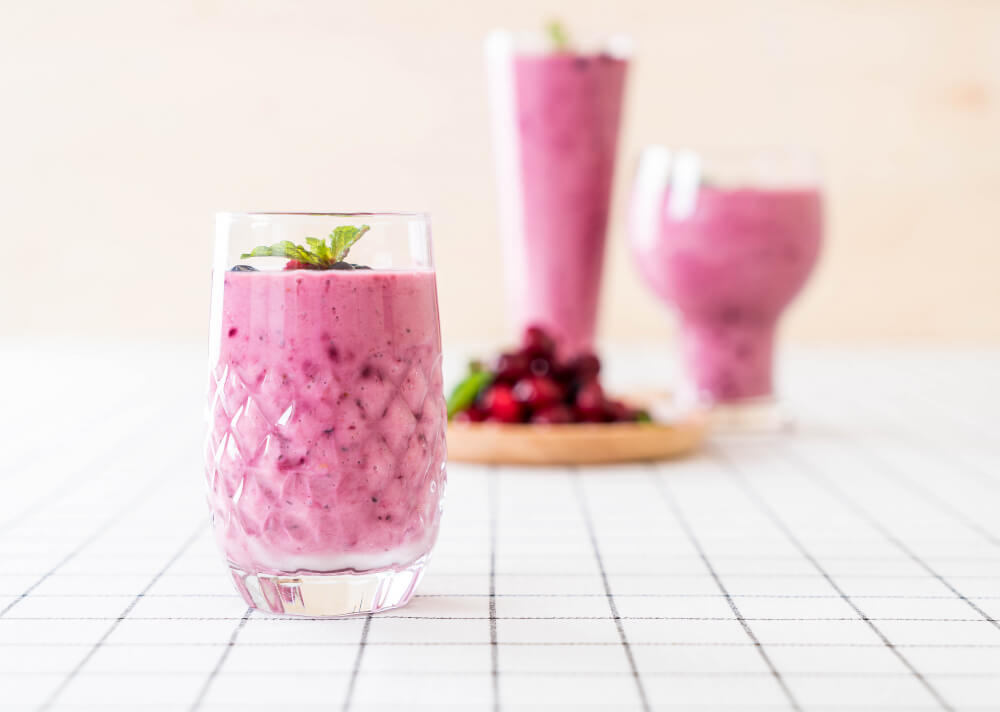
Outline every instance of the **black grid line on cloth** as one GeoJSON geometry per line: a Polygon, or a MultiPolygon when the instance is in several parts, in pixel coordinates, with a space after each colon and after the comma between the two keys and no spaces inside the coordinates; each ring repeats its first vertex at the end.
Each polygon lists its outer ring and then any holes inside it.
{"type": "Polygon", "coordinates": [[[193,712],[200,709],[208,692],[224,665],[237,641],[240,633],[246,624],[255,609],[248,607],[244,615],[233,630],[228,642],[224,646],[222,651],[215,665],[203,684],[194,700],[189,708],[189,712],[193,712]]]}
{"type": "MultiPolygon", "coordinates": [[[[720,574],[731,578],[746,579],[764,579],[770,581],[774,579],[804,579],[815,578],[815,574],[801,574],[778,571],[748,572],[720,570],[720,574]]],[[[654,573],[647,571],[635,571],[624,569],[615,572],[621,576],[630,576],[636,578],[677,579],[703,579],[709,575],[705,573],[654,573]]],[[[928,577],[923,574],[879,574],[844,574],[841,578],[886,581],[905,581],[922,580],[928,577]]],[[[969,574],[950,577],[978,581],[1000,581],[1000,574],[969,574]]],[[[544,574],[550,578],[588,578],[591,574],[561,571],[554,571],[544,574]]],[[[456,571],[434,571],[434,578],[465,577],[469,574],[456,571]]],[[[527,578],[536,575],[533,571],[497,571],[496,576],[523,576],[527,578]]],[[[201,578],[206,574],[191,574],[191,578],[201,578]]]]}
{"type": "MultiPolygon", "coordinates": [[[[794,580],[815,578],[815,574],[806,574],[779,572],[736,572],[719,570],[720,574],[734,579],[763,580],[785,579],[794,580]]],[[[699,580],[710,576],[706,573],[652,573],[647,571],[618,570],[616,574],[637,578],[674,579],[679,580],[688,579],[699,580]]],[[[841,579],[886,580],[923,580],[928,577],[924,574],[904,574],[900,575],[884,574],[848,574],[841,575],[841,579]]],[[[981,581],[1000,580],[1000,575],[954,575],[949,578],[981,581]]],[[[551,578],[589,578],[591,574],[571,572],[549,572],[544,575],[551,578]]],[[[530,577],[537,574],[527,571],[497,571],[496,576],[523,577],[530,577]]],[[[435,572],[435,578],[464,577],[469,574],[456,572],[435,572]]],[[[201,577],[205,574],[196,574],[191,577],[201,577]]]]}
{"type": "MultiPolygon", "coordinates": [[[[594,615],[536,616],[466,616],[377,614],[378,619],[469,621],[539,620],[544,621],[616,620],[613,615],[599,616],[594,615]]],[[[782,617],[744,616],[744,620],[752,622],[847,622],[860,620],[857,616],[804,616],[782,617]]],[[[872,622],[926,622],[991,624],[983,618],[898,617],[865,617],[872,622]]],[[[621,621],[706,621],[718,622],[735,620],[727,616],[684,616],[618,615],[621,621]]],[[[220,621],[239,621],[241,617],[231,616],[129,616],[130,621],[187,622],[220,621]]],[[[4,621],[119,621],[120,616],[8,616],[0,621],[0,627],[4,621]]],[[[327,617],[296,616],[292,618],[273,618],[259,619],[262,623],[291,624],[313,621],[333,622],[352,619],[346,617],[342,619],[327,617]]],[[[823,598],[830,599],[840,599],[839,594],[823,598]]],[[[603,593],[593,597],[606,598],[603,593]]],[[[951,596],[945,600],[954,600],[951,596]]]]}
{"type": "MultiPolygon", "coordinates": [[[[835,594],[782,594],[760,593],[730,593],[730,598],[789,599],[836,599],[840,597],[835,594]]],[[[945,600],[954,600],[955,596],[951,595],[891,594],[857,594],[852,597],[858,599],[945,600]]],[[[661,598],[725,598],[724,594],[694,593],[647,593],[617,593],[615,598],[638,597],[661,598]]],[[[539,598],[548,597],[563,598],[586,597],[605,597],[604,593],[552,593],[538,592],[536,593],[497,593],[496,597],[518,597],[539,598]]],[[[432,598],[465,597],[485,597],[489,594],[471,593],[449,593],[445,594],[422,594],[421,597],[432,598]]],[[[985,600],[1000,600],[1000,596],[981,595],[974,598],[985,600]]]]}
{"type": "Polygon", "coordinates": [[[599,570],[600,576],[614,622],[633,677],[642,708],[646,712],[650,712],[651,709],[647,694],[617,608],[607,575],[596,534],[591,513],[581,481],[581,475],[578,468],[572,468],[569,475],[584,521],[593,551],[599,570]]]}
{"type": "MultiPolygon", "coordinates": [[[[995,535],[974,519],[949,502],[936,495],[909,477],[896,466],[873,449],[870,444],[856,437],[852,442],[852,450],[856,453],[863,453],[869,461],[889,479],[900,486],[916,494],[925,501],[939,509],[961,525],[974,532],[996,546],[1000,547],[1000,538],[995,535]]],[[[949,578],[961,578],[955,576],[949,578]]]]}
{"type": "Polygon", "coordinates": [[[916,433],[908,432],[900,438],[897,434],[897,439],[902,439],[909,447],[928,453],[937,460],[954,471],[974,477],[977,482],[994,490],[1000,490],[1000,481],[986,468],[972,464],[965,460],[948,459],[948,454],[954,450],[934,439],[934,434],[923,432],[916,433]]]}
{"type": "MultiPolygon", "coordinates": [[[[757,580],[769,580],[782,579],[795,580],[816,578],[813,574],[788,573],[779,571],[763,572],[720,571],[720,575],[736,579],[757,580]]],[[[616,574],[636,578],[670,579],[677,580],[691,579],[696,580],[707,578],[709,574],[691,573],[653,573],[645,571],[618,570],[616,574]]],[[[840,576],[844,579],[882,580],[891,581],[918,581],[927,579],[926,574],[906,574],[902,575],[880,574],[856,574],[846,573],[840,576]]],[[[131,576],[131,572],[117,571],[97,573],[69,573],[59,574],[63,578],[105,578],[111,576],[131,576]]],[[[982,574],[950,575],[949,579],[977,581],[1000,581],[1000,575],[982,574]]],[[[544,575],[550,578],[589,578],[589,574],[581,573],[549,572],[544,575]]],[[[537,574],[530,571],[496,571],[495,576],[520,577],[529,578],[537,574]]],[[[163,596],[184,597],[232,597],[225,594],[166,594],[163,596]]],[[[453,572],[435,572],[435,578],[463,578],[469,574],[453,572]]],[[[192,578],[203,578],[213,575],[209,573],[187,574],[180,573],[172,577],[177,579],[192,578]]],[[[132,597],[134,593],[119,594],[124,597],[132,597]]],[[[55,594],[48,597],[60,597],[55,594]]]]}
{"type": "MultiPolygon", "coordinates": [[[[939,430],[920,428],[909,414],[901,410],[894,410],[891,416],[882,415],[881,420],[889,424],[905,426],[903,430],[895,433],[896,438],[903,441],[910,447],[931,454],[936,459],[954,471],[962,472],[974,476],[977,481],[993,489],[1000,489],[1000,480],[991,472],[984,468],[973,465],[965,460],[958,461],[953,457],[955,448],[941,441],[939,430]]],[[[939,402],[926,397],[919,389],[910,389],[908,395],[933,406],[936,414],[952,419],[964,429],[980,427],[976,421],[957,420],[949,408],[942,408],[939,402]]],[[[847,400],[843,397],[851,391],[844,389],[823,389],[824,396],[850,403],[852,408],[863,408],[870,413],[872,404],[869,400],[864,402],[854,398],[847,400]]],[[[994,437],[995,433],[979,430],[984,438],[994,437]]],[[[892,398],[884,402],[893,403],[898,399],[892,398]]]]}
{"type": "Polygon", "coordinates": [[[499,476],[495,466],[490,465],[487,472],[487,498],[490,548],[489,573],[489,591],[488,606],[491,653],[491,677],[493,700],[492,709],[497,712],[501,709],[501,703],[499,681],[499,650],[498,643],[496,601],[496,555],[497,541],[499,476]]]}
{"type": "MultiPolygon", "coordinates": [[[[712,594],[706,593],[620,593],[615,593],[616,599],[629,598],[725,598],[721,593],[712,594]]],[[[524,598],[603,598],[607,595],[603,593],[538,593],[495,593],[496,598],[518,597],[524,598]]],[[[784,599],[836,599],[840,597],[835,594],[779,594],[763,593],[757,594],[731,593],[731,598],[784,599]]],[[[954,600],[955,596],[951,595],[895,594],[854,594],[853,599],[954,600]]],[[[132,598],[136,593],[106,594],[42,594],[34,593],[30,596],[34,599],[58,598],[132,598]]],[[[236,600],[240,597],[234,594],[210,594],[174,593],[170,594],[148,594],[143,598],[226,598],[236,600]]],[[[489,593],[431,593],[427,594],[415,594],[413,598],[442,598],[489,597],[489,593]]],[[[1000,600],[1000,595],[978,595],[974,598],[981,600],[1000,600]]],[[[20,594],[0,594],[15,597],[20,594]]],[[[7,616],[9,620],[18,617],[7,616]]],[[[985,619],[975,618],[987,623],[985,619]]],[[[387,613],[378,617],[387,617],[387,613]]]]}
{"type": "MultiPolygon", "coordinates": [[[[800,679],[912,679],[910,671],[892,672],[873,672],[813,670],[783,672],[784,677],[800,679]]],[[[654,677],[704,679],[737,677],[750,678],[772,678],[770,671],[751,671],[734,668],[728,669],[693,671],[678,671],[662,670],[642,673],[645,679],[654,677]]],[[[483,677],[491,675],[490,671],[453,668],[424,669],[418,670],[410,668],[381,668],[377,674],[401,677],[441,676],[446,677],[483,677]]],[[[531,670],[507,670],[504,674],[513,677],[591,677],[632,678],[631,671],[531,670]]],[[[927,677],[945,679],[967,679],[1000,680],[1000,673],[980,672],[950,672],[926,672],[927,677]]],[[[289,672],[281,670],[236,670],[226,672],[224,677],[287,677],[289,672]]],[[[123,669],[82,672],[81,677],[147,677],[149,673],[123,669]]],[[[318,670],[300,670],[295,673],[304,677],[326,677],[332,674],[351,675],[352,669],[340,668],[318,670]]],[[[188,677],[199,674],[185,670],[160,669],[155,674],[159,676],[188,677]]],[[[46,677],[53,673],[46,672],[19,672],[18,675],[46,677]]]]}
{"type": "MultiPolygon", "coordinates": [[[[894,398],[881,399],[879,402],[887,406],[900,405],[892,410],[891,421],[905,426],[906,433],[917,437],[917,441],[924,443],[931,441],[944,451],[951,449],[947,444],[941,442],[939,429],[920,428],[912,417],[914,408],[906,409],[901,399],[905,397],[922,410],[929,408],[937,418],[953,423],[956,431],[964,433],[975,432],[978,438],[985,439],[994,438],[996,434],[994,429],[975,418],[970,418],[965,411],[934,396],[946,386],[940,388],[908,388],[901,392],[894,398]]],[[[922,368],[914,381],[923,384],[933,380],[941,384],[939,372],[922,368]]],[[[978,468],[968,468],[985,478],[994,486],[1000,486],[1000,481],[994,474],[978,468]]],[[[860,403],[857,398],[851,398],[854,403],[866,407],[870,412],[872,402],[860,403]]],[[[848,395],[851,391],[844,389],[840,395],[848,395]]]]}
{"type": "MultiPolygon", "coordinates": [[[[890,480],[916,494],[929,503],[940,509],[964,526],[982,536],[995,545],[1000,546],[1000,539],[982,525],[950,503],[935,495],[912,479],[874,450],[870,443],[854,437],[840,429],[831,430],[842,439],[850,440],[853,452],[862,452],[872,464],[890,480]]],[[[904,419],[902,411],[894,410],[890,416],[880,412],[879,421],[898,426],[905,426],[902,431],[895,432],[895,437],[904,441],[908,447],[934,453],[933,457],[952,470],[968,470],[981,482],[994,489],[1000,486],[1000,481],[986,473],[944,456],[936,432],[927,432],[922,429],[914,429],[913,418],[904,419]]],[[[851,396],[849,390],[840,389],[834,391],[823,389],[827,397],[848,404],[853,408],[862,408],[871,412],[871,403],[851,396]]],[[[886,399],[885,403],[894,403],[896,399],[886,399]]],[[[942,412],[938,407],[935,412],[942,412]]]]}
{"type": "MultiPolygon", "coordinates": [[[[1000,555],[988,556],[964,555],[935,555],[930,558],[936,561],[955,563],[989,563],[1000,564],[1000,555]]],[[[898,556],[870,555],[861,552],[856,556],[830,556],[824,557],[830,561],[859,562],[893,562],[898,560],[898,556]]],[[[91,554],[91,558],[98,560],[146,560],[147,554],[143,552],[115,554],[91,554]]],[[[761,562],[786,562],[801,560],[799,555],[794,556],[775,554],[755,554],[753,558],[761,562]]],[[[520,552],[517,558],[527,560],[534,559],[548,561],[552,554],[533,554],[526,552],[520,552]]],[[[185,558],[190,561],[205,561],[213,563],[218,562],[218,555],[189,555],[185,558]]],[[[746,555],[718,554],[712,558],[717,561],[724,560],[735,560],[742,561],[746,559],[746,555]]],[[[658,557],[664,560],[676,559],[681,560],[691,559],[691,555],[665,554],[658,557]]],[[[453,555],[451,558],[479,559],[477,554],[453,555]]],[[[44,535],[33,535],[24,539],[34,541],[45,539],[44,535]]],[[[166,595],[226,595],[239,596],[235,594],[163,594],[166,595]]],[[[18,558],[19,554],[7,552],[4,557],[18,558]]],[[[21,558],[33,558],[35,554],[21,554],[21,558]]],[[[78,576],[97,575],[81,572],[73,574],[78,576]]],[[[7,572],[0,572],[0,579],[11,574],[7,572]]],[[[204,574],[177,574],[174,576],[191,576],[204,574]]],[[[49,538],[57,541],[62,540],[62,536],[49,538]]],[[[11,537],[7,537],[8,541],[17,539],[11,537]]],[[[131,573],[123,570],[122,574],[131,573]]]]}
{"type": "Polygon", "coordinates": [[[956,708],[949,703],[907,656],[902,653],[890,640],[886,634],[878,627],[846,593],[792,531],[788,525],[750,483],[739,468],[718,448],[713,447],[709,451],[719,463],[721,467],[746,495],[768,519],[821,575],[837,593],[845,603],[853,609],[860,620],[864,621],[890,651],[939,705],[942,709],[954,712],[956,708]]]}
{"type": "Polygon", "coordinates": [[[107,640],[143,597],[166,573],[175,562],[190,548],[206,527],[208,523],[202,522],[188,538],[184,540],[180,547],[168,560],[164,565],[152,578],[143,591],[136,595],[93,646],[52,692],[48,698],[38,707],[40,711],[48,710],[107,640]]]}
{"type": "MultiPolygon", "coordinates": [[[[755,647],[752,642],[715,641],[658,641],[654,642],[630,641],[630,647],[755,647]]],[[[438,647],[489,646],[489,641],[460,641],[368,641],[365,647],[382,646],[415,647],[438,647]]],[[[793,642],[772,642],[767,647],[802,648],[869,648],[884,649],[884,643],[793,642]]],[[[503,646],[558,647],[621,646],[620,641],[611,642],[549,641],[509,641],[503,646]]],[[[895,647],[918,649],[982,649],[987,650],[1000,649],[1000,644],[966,643],[899,643],[895,647]]],[[[267,641],[263,642],[240,642],[243,647],[332,647],[357,646],[355,642],[320,642],[306,641],[284,642],[267,641]]],[[[229,643],[207,642],[167,642],[145,643],[131,642],[127,643],[105,643],[105,647],[144,647],[148,648],[171,647],[225,647],[229,643]]],[[[90,648],[92,643],[43,643],[17,642],[13,643],[0,643],[0,647],[71,648],[90,648]]]]}
{"type": "Polygon", "coordinates": [[[164,477],[153,477],[141,490],[101,523],[91,534],[65,556],[52,568],[46,572],[0,611],[0,619],[4,618],[9,611],[26,598],[39,586],[51,577],[60,569],[75,558],[89,546],[99,539],[117,524],[122,516],[150,495],[167,481],[164,477]]]}
{"type": "MultiPolygon", "coordinates": [[[[4,533],[18,526],[27,519],[76,491],[88,483],[90,479],[104,471],[103,466],[107,460],[107,455],[95,455],[81,468],[39,497],[18,514],[0,524],[0,533],[4,533]]],[[[161,425],[157,419],[158,411],[115,440],[105,452],[117,453],[126,445],[135,446],[135,440],[138,433],[157,432],[161,425]]],[[[168,411],[180,402],[176,400],[162,410],[168,411]]]]}
{"type": "Polygon", "coordinates": [[[948,580],[926,562],[859,503],[831,481],[829,477],[814,466],[814,464],[797,453],[786,448],[782,451],[789,460],[794,463],[813,480],[845,505],[915,563],[937,580],[984,619],[1000,630],[1000,623],[962,593],[948,580]]]}
{"type": "MultiPolygon", "coordinates": [[[[129,406],[133,406],[137,403],[135,396],[130,394],[126,397],[113,401],[110,407],[106,406],[97,412],[88,412],[88,418],[84,426],[91,425],[90,429],[80,433],[75,433],[77,440],[93,437],[103,432],[102,425],[110,416],[119,415],[129,406]]],[[[13,464],[0,469],[0,482],[7,477],[19,474],[27,464],[38,460],[53,451],[50,444],[34,445],[29,451],[22,453],[13,464]]],[[[133,432],[128,432],[106,447],[106,451],[114,452],[124,444],[131,442],[133,436],[133,432]]],[[[91,465],[96,465],[100,458],[96,457],[88,459],[91,465]]]]}
{"type": "Polygon", "coordinates": [[[657,468],[653,465],[651,475],[654,486],[672,513],[691,544],[697,552],[726,601],[740,625],[774,678],[793,710],[802,712],[802,707],[752,629],[744,617],[719,576],[679,505],[664,481],[662,475],[657,468]]]}
{"type": "MultiPolygon", "coordinates": [[[[965,563],[1000,564],[1000,556],[965,557],[936,555],[929,558],[936,562],[953,563],[965,563]]],[[[729,575],[750,578],[771,578],[778,576],[789,578],[801,578],[807,575],[783,572],[779,570],[761,573],[754,571],[742,571],[728,572],[729,575]]],[[[898,556],[888,557],[871,556],[841,557],[829,556],[826,560],[854,563],[877,563],[898,561],[898,556]]],[[[651,573],[644,570],[622,572],[631,576],[650,576],[674,578],[695,578],[708,575],[682,572],[651,573]]],[[[137,554],[103,555],[91,554],[89,558],[96,561],[125,561],[129,560],[146,561],[148,554],[137,554]]],[[[847,578],[909,579],[925,576],[910,574],[884,574],[871,572],[863,574],[843,574],[847,578]]],[[[62,575],[82,578],[120,575],[125,576],[133,574],[131,570],[108,571],[104,569],[101,573],[87,572],[74,572],[62,575]]],[[[786,562],[797,561],[800,557],[779,557],[755,554],[752,558],[763,566],[773,562],[786,562]]],[[[182,593],[158,594],[164,596],[216,597],[223,596],[239,597],[235,594],[206,593],[202,594],[182,593]]],[[[951,578],[976,579],[1000,579],[1000,574],[959,574],[951,578]]],[[[21,554],[8,552],[3,555],[9,560],[20,558],[31,561],[38,555],[32,553],[21,554]]],[[[713,560],[733,560],[744,562],[748,556],[730,556],[718,555],[713,560]]],[[[660,560],[690,561],[691,556],[678,556],[662,555],[660,560]]],[[[204,573],[176,573],[173,578],[203,577],[210,574],[204,573]]],[[[518,554],[521,560],[547,560],[550,555],[532,557],[528,554],[518,554]]],[[[584,576],[588,574],[566,572],[550,572],[547,576],[584,576]]],[[[459,571],[435,572],[435,577],[466,575],[459,571]]],[[[203,557],[187,556],[190,561],[217,561],[217,557],[203,557]]],[[[477,561],[478,555],[454,556],[450,559],[477,561]]],[[[522,575],[517,571],[497,571],[497,575],[522,575]]],[[[15,574],[5,571],[0,573],[0,582],[15,574]]],[[[64,596],[69,594],[45,594],[51,596],[64,596]]],[[[38,541],[42,537],[32,537],[30,541],[38,541]]],[[[529,576],[535,572],[523,572],[529,576]]],[[[130,596],[135,594],[120,594],[130,596]]]]}
{"type": "MultiPolygon", "coordinates": [[[[763,572],[720,571],[720,575],[724,575],[732,578],[752,580],[759,579],[765,580],[784,579],[794,580],[816,578],[813,574],[788,573],[779,571],[763,572]]],[[[645,571],[618,570],[616,574],[637,578],[674,579],[678,580],[689,579],[697,580],[709,577],[708,573],[653,573],[645,571]]],[[[888,574],[846,574],[841,575],[841,579],[885,580],[923,580],[928,577],[923,574],[892,575],[888,574]]],[[[105,578],[109,576],[130,576],[131,572],[117,571],[96,573],[75,573],[59,574],[65,578],[105,578]]],[[[986,574],[980,575],[951,575],[951,579],[982,581],[1000,581],[1000,575],[986,574]]],[[[550,578],[590,578],[590,574],[583,573],[549,572],[544,575],[550,578]]],[[[537,574],[529,571],[496,571],[495,576],[523,577],[529,578],[537,574]]],[[[175,597],[233,597],[226,594],[168,594],[175,597]]],[[[454,572],[434,572],[434,578],[464,577],[469,574],[454,572]]],[[[178,573],[172,577],[177,579],[192,578],[204,578],[214,574],[204,573],[188,574],[178,573]]],[[[136,594],[120,594],[125,597],[130,597],[136,594]]],[[[486,596],[490,594],[478,594],[486,596]]]]}
{"type": "MultiPolygon", "coordinates": [[[[888,706],[872,706],[814,705],[809,708],[813,712],[925,712],[931,708],[888,706]]],[[[440,712],[444,710],[455,712],[464,712],[470,708],[462,704],[449,704],[443,705],[433,702],[416,702],[407,709],[434,712],[440,712]]],[[[659,709],[675,712],[719,712],[718,705],[682,704],[663,706],[659,709]]],[[[275,712],[275,704],[251,704],[213,706],[213,710],[232,712],[242,712],[246,710],[261,710],[267,712],[275,712]]],[[[154,704],[144,705],[95,707],[82,708],[89,710],[122,710],[129,712],[136,710],[155,710],[159,712],[171,712],[172,707],[154,704]]],[[[726,712],[774,712],[774,706],[748,703],[725,707],[726,712]]],[[[325,712],[329,710],[329,706],[318,703],[296,703],[293,709],[325,712]]],[[[364,707],[366,711],[393,712],[401,708],[396,705],[373,705],[364,707]]],[[[996,712],[996,706],[971,705],[963,708],[963,712],[996,712]]],[[[609,708],[603,705],[587,705],[567,708],[573,710],[594,710],[604,712],[609,708]]],[[[28,707],[18,707],[10,712],[24,712],[28,707]]],[[[629,710],[629,707],[614,707],[610,709],[629,710]]],[[[285,708],[276,708],[283,712],[285,708]]],[[[530,707],[525,709],[538,709],[530,707]]]]}
{"type": "Polygon", "coordinates": [[[363,658],[364,652],[368,644],[368,636],[372,620],[372,613],[368,613],[365,617],[365,619],[359,640],[358,647],[342,706],[342,711],[346,712],[351,709],[353,702],[355,689],[363,658]]]}

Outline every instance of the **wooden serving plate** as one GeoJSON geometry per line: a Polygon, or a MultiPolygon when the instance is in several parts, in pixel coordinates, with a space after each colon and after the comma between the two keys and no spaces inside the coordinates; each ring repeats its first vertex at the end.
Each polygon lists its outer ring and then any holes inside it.
{"type": "Polygon", "coordinates": [[[707,420],[701,414],[692,414],[670,422],[544,425],[484,423],[449,423],[447,435],[448,457],[453,461],[499,464],[553,465],[560,464],[593,464],[667,459],[691,452],[701,444],[707,428],[707,420]]]}

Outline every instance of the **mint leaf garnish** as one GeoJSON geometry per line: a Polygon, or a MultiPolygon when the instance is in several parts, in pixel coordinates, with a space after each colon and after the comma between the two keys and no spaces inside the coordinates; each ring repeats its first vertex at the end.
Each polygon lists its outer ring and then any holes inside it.
{"type": "Polygon", "coordinates": [[[562,24],[557,21],[552,21],[546,27],[549,37],[556,51],[563,52],[570,50],[570,42],[568,34],[562,24]]]}
{"type": "Polygon", "coordinates": [[[333,261],[343,261],[347,256],[351,247],[369,230],[369,226],[363,224],[360,228],[352,226],[340,226],[336,227],[329,237],[330,243],[330,247],[332,251],[333,261]]]}
{"type": "Polygon", "coordinates": [[[242,254],[240,259],[269,256],[285,258],[309,265],[317,269],[331,269],[334,264],[344,261],[353,245],[371,228],[367,225],[357,226],[337,226],[326,239],[311,237],[305,238],[308,247],[285,240],[270,246],[256,246],[251,252],[242,254]]]}
{"type": "Polygon", "coordinates": [[[449,420],[457,413],[468,409],[473,405],[480,392],[490,385],[493,379],[493,374],[486,370],[482,370],[478,364],[470,364],[470,372],[453,390],[447,401],[447,416],[449,420]]]}
{"type": "Polygon", "coordinates": [[[240,259],[269,256],[281,257],[319,266],[322,264],[322,260],[316,255],[305,248],[290,241],[285,240],[270,246],[256,246],[251,252],[241,254],[240,259]]]}

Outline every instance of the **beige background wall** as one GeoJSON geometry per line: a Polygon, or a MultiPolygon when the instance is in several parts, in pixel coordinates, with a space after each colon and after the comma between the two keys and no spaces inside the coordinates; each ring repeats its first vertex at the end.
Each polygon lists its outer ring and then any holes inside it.
{"type": "Polygon", "coordinates": [[[611,340],[667,339],[670,323],[638,282],[625,249],[622,208],[638,148],[651,141],[719,146],[800,145],[821,154],[828,176],[829,234],[822,267],[787,322],[790,336],[810,340],[1000,341],[1000,2],[672,1],[338,2],[334,1],[52,2],[0,0],[0,300],[0,338],[19,338],[42,332],[198,340],[205,333],[212,213],[219,209],[427,209],[434,215],[446,341],[496,339],[504,331],[481,41],[492,26],[533,27],[556,15],[580,33],[623,31],[635,36],[640,50],[630,80],[605,288],[602,334],[611,340]]]}

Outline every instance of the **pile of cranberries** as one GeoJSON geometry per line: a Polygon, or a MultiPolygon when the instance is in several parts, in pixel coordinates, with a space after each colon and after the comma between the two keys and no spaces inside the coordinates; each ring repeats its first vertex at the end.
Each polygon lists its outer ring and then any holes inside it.
{"type": "Polygon", "coordinates": [[[536,423],[541,424],[633,422],[649,420],[648,414],[606,397],[598,379],[601,363],[595,355],[588,353],[562,360],[557,357],[554,339],[540,327],[529,327],[524,333],[521,346],[517,351],[501,353],[491,371],[473,363],[469,375],[456,388],[449,401],[449,413],[456,422],[536,423]]]}

